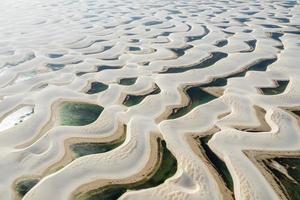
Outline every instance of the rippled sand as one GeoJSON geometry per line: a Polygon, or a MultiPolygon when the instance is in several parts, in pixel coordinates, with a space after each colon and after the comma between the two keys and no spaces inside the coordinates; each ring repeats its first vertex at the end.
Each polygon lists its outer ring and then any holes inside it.
{"type": "Polygon", "coordinates": [[[300,198],[299,170],[300,138],[299,122],[300,110],[300,1],[257,1],[135,0],[53,0],[49,1],[35,0],[1,0],[0,7],[0,200],[21,199],[27,200],[106,199],[192,200],[233,199],[243,200],[290,199],[300,198]]]}

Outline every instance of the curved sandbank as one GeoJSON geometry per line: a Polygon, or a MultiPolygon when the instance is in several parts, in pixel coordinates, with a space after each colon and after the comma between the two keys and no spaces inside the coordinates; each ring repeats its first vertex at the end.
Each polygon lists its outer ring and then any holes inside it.
{"type": "Polygon", "coordinates": [[[135,182],[130,182],[124,180],[114,181],[109,181],[109,184],[105,185],[99,189],[93,190],[81,195],[75,195],[74,199],[86,199],[90,200],[97,199],[117,199],[124,193],[128,190],[137,190],[154,187],[158,185],[163,183],[166,179],[174,175],[177,169],[177,164],[176,160],[172,154],[167,150],[165,142],[158,138],[157,140],[158,144],[157,159],[155,166],[152,170],[152,172],[147,172],[150,174],[143,174],[141,179],[135,175],[135,182]]]}

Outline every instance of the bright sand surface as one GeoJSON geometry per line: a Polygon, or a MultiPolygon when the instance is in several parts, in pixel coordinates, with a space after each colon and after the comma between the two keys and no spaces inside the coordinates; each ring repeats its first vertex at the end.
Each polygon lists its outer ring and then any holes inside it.
{"type": "MultiPolygon", "coordinates": [[[[177,160],[177,172],[157,187],[126,192],[120,199],[129,200],[151,199],[162,200],[212,200],[216,199],[259,200],[288,198],[256,161],[256,157],[265,158],[272,156],[286,155],[300,151],[299,116],[292,114],[287,110],[299,110],[300,100],[300,6],[298,1],[245,1],[147,0],[126,1],[90,0],[0,0],[0,200],[20,199],[16,191],[16,183],[21,179],[40,178],[39,182],[24,196],[23,200],[71,200],[76,192],[88,192],[93,189],[115,183],[124,184],[139,181],[157,167],[158,159],[156,137],[160,137],[177,160]],[[93,104],[104,108],[99,117],[95,116],[82,126],[61,124],[61,105],[66,102],[93,104]],[[86,142],[111,143],[123,137],[124,143],[110,151],[74,158],[69,145],[86,142]],[[226,165],[233,181],[233,191],[230,191],[195,139],[212,135],[206,146],[226,165]],[[96,92],[87,92],[95,81],[107,85],[96,92]],[[191,87],[199,87],[196,91],[202,90],[203,97],[187,92],[191,87]],[[129,94],[135,98],[134,105],[127,106],[124,102],[129,94]],[[172,112],[180,112],[186,109],[181,117],[168,118],[172,112]],[[120,84],[121,79],[138,78],[130,84],[120,84]],[[287,86],[279,86],[280,81],[288,81],[287,86]],[[267,88],[273,88],[269,94],[263,92],[267,88]]],[[[272,163],[285,174],[284,168],[272,163]]],[[[74,114],[75,121],[80,119],[74,114]]]]}

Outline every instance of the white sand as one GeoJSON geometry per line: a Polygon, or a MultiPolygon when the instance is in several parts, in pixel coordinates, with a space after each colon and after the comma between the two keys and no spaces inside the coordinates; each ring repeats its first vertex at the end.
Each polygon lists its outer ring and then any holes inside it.
{"type": "Polygon", "coordinates": [[[24,106],[11,113],[7,113],[9,114],[3,119],[2,120],[0,124],[0,132],[13,127],[25,121],[34,113],[34,109],[33,106],[24,106]]]}
{"type": "Polygon", "coordinates": [[[296,119],[282,108],[292,108],[300,105],[300,43],[300,35],[288,32],[299,31],[300,21],[300,9],[299,3],[288,8],[282,6],[283,1],[274,2],[260,1],[247,1],[241,2],[152,0],[146,1],[120,1],[54,0],[50,1],[34,0],[1,0],[0,5],[0,178],[0,200],[15,199],[14,182],[23,177],[42,176],[40,182],[25,195],[24,200],[66,200],[80,187],[99,180],[108,180],[130,179],[145,168],[149,160],[151,149],[150,138],[152,133],[160,133],[178,162],[178,169],[175,175],[159,186],[143,190],[125,192],[121,199],[138,199],[185,200],[202,199],[207,200],[228,198],[228,194],[224,194],[224,185],[212,172],[209,165],[194,151],[196,147],[186,138],[192,135],[203,136],[215,128],[219,130],[209,142],[209,146],[226,164],[234,181],[234,197],[238,200],[256,199],[254,200],[280,199],[278,193],[259,170],[245,155],[242,151],[300,151],[299,125],[296,119]],[[243,71],[251,65],[265,59],[277,59],[266,71],[248,71],[245,76],[229,78],[226,86],[219,88],[224,94],[211,102],[198,106],[181,118],[170,120],[162,118],[168,109],[187,104],[187,99],[183,97],[183,88],[188,85],[205,84],[216,78],[225,77],[243,71]],[[63,158],[66,152],[64,142],[73,138],[97,138],[97,141],[115,135],[120,124],[127,124],[127,134],[125,142],[114,150],[104,153],[85,156],[74,160],[55,173],[44,175],[45,171],[63,158]],[[85,102],[99,104],[105,108],[100,117],[93,123],[83,127],[59,126],[55,123],[57,115],[56,103],[64,100],[85,102]],[[181,73],[166,74],[160,73],[170,67],[177,68],[193,66],[206,59],[211,58],[213,52],[227,53],[227,57],[206,68],[189,70],[181,73]],[[159,94],[147,96],[140,104],[128,108],[121,103],[127,94],[142,95],[150,93],[155,84],[161,89],[159,94]],[[283,93],[276,95],[262,95],[257,88],[276,87],[274,80],[289,80],[289,84],[283,93]],[[256,106],[266,110],[265,122],[271,127],[270,131],[249,132],[237,130],[236,127],[251,128],[261,126],[261,120],[264,116],[257,117],[256,106]],[[89,95],[84,93],[91,83],[97,81],[109,85],[108,89],[100,93],[89,95]],[[134,85],[126,86],[118,84],[118,80],[129,77],[139,77],[134,85]],[[94,72],[98,66],[109,66],[122,68],[75,76],[79,72],[94,72]],[[189,44],[193,46],[178,58],[171,49],[186,48],[189,44]],[[284,34],[279,41],[271,38],[269,32],[279,32],[284,34]],[[64,65],[60,70],[52,71],[47,64],[64,65]],[[20,123],[20,117],[27,114],[34,106],[34,113],[20,123]],[[219,40],[227,40],[228,44],[222,47],[214,46],[219,40]],[[252,40],[256,40],[256,48],[251,48],[246,42],[252,40]],[[142,51],[130,52],[128,47],[139,47],[142,51]],[[163,23],[146,26],[150,21],[160,21],[163,23]],[[273,24],[281,27],[277,28],[261,26],[265,24],[273,24]],[[243,24],[234,18],[249,18],[243,24]],[[285,18],[290,21],[286,24],[276,18],[285,18]],[[204,38],[194,40],[198,35],[204,38]],[[283,50],[276,47],[283,45],[283,50]]]}

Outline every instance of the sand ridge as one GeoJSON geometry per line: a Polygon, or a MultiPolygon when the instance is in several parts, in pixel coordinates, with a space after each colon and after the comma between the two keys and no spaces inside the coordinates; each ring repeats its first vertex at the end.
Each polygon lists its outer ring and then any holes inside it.
{"type": "Polygon", "coordinates": [[[232,196],[205,157],[199,152],[201,148],[192,138],[212,134],[207,146],[226,164],[233,180],[234,188],[233,194],[235,199],[278,199],[286,197],[272,181],[245,152],[259,152],[266,155],[278,152],[299,152],[299,119],[285,109],[292,110],[300,105],[299,72],[299,31],[300,21],[299,2],[265,1],[181,1],[165,0],[135,1],[55,0],[51,1],[31,0],[2,0],[0,6],[0,122],[23,105],[33,105],[34,113],[21,123],[0,132],[0,200],[16,199],[15,182],[30,177],[40,177],[40,181],[24,196],[25,200],[69,199],[79,187],[85,192],[111,182],[133,182],[139,179],[139,174],[150,174],[157,163],[156,147],[153,143],[153,133],[158,133],[177,160],[177,173],[162,184],[152,188],[126,192],[120,199],[170,199],[175,200],[192,199],[228,199],[232,196]],[[96,104],[104,108],[99,118],[92,123],[84,126],[60,126],[59,108],[62,102],[79,102],[96,104]],[[80,157],[75,159],[70,157],[69,145],[86,141],[111,142],[121,137],[121,125],[126,125],[126,139],[120,146],[107,152],[80,157]],[[204,86],[202,90],[216,97],[202,102],[202,97],[191,102],[191,98],[184,88],[204,86]],[[93,94],[86,94],[93,81],[108,85],[104,91],[93,94]],[[141,102],[131,106],[124,105],[125,95],[146,96],[141,102]],[[173,110],[188,107],[188,113],[175,119],[168,119],[173,110]],[[119,85],[119,79],[137,77],[133,85],[119,85]],[[279,81],[289,81],[285,89],[276,93],[279,81]],[[262,93],[262,88],[272,88],[276,94],[268,95],[262,93]],[[64,165],[60,170],[54,170],[57,163],[64,165]],[[161,92],[151,94],[157,86],[161,92]]]}

